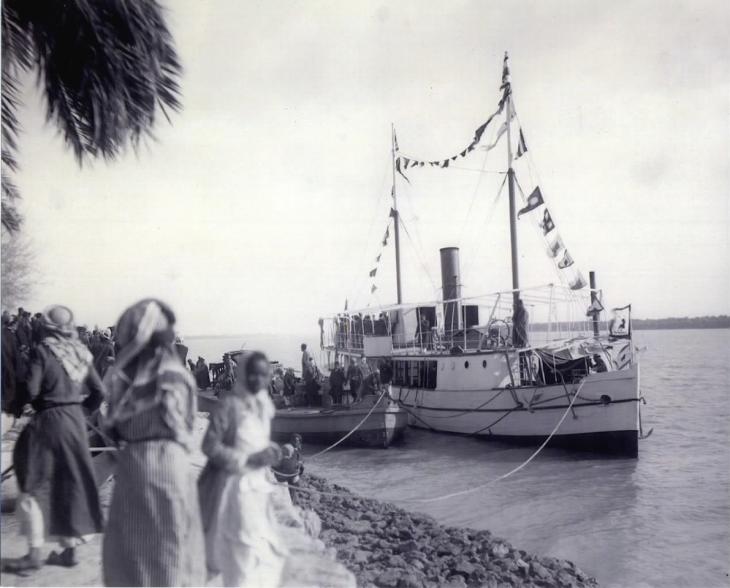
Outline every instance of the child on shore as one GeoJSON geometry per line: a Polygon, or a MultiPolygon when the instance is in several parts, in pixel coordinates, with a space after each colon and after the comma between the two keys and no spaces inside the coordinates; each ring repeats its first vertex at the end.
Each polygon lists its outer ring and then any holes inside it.
{"type": "Polygon", "coordinates": [[[210,575],[222,574],[224,586],[278,586],[284,561],[284,552],[277,534],[271,499],[275,487],[267,477],[267,468],[280,460],[281,454],[278,446],[270,441],[271,423],[275,410],[268,393],[270,367],[267,358],[261,352],[255,352],[242,359],[233,390],[222,394],[217,409],[211,414],[209,426],[203,442],[203,452],[208,456],[208,462],[199,480],[199,490],[205,535],[207,563],[210,575]]]}

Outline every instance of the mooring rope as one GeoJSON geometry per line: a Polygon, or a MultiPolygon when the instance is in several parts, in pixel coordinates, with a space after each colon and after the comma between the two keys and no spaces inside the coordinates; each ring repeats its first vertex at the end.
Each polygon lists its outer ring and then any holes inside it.
{"type": "Polygon", "coordinates": [[[343,442],[359,429],[371,415],[380,403],[380,402],[387,393],[387,388],[384,388],[380,396],[362,420],[350,431],[336,442],[322,450],[307,458],[309,459],[313,459],[326,453],[339,445],[343,442]]]}
{"type": "MultiPolygon", "coordinates": [[[[397,502],[423,504],[432,503],[473,493],[499,481],[503,480],[513,475],[521,470],[537,457],[547,445],[559,429],[572,408],[575,401],[586,380],[584,377],[574,394],[570,403],[549,435],[543,442],[527,459],[517,466],[504,474],[476,486],[459,491],[439,496],[428,498],[398,499],[397,502]]],[[[295,490],[323,495],[343,498],[352,496],[352,494],[322,491],[312,488],[296,487],[295,490]]]]}

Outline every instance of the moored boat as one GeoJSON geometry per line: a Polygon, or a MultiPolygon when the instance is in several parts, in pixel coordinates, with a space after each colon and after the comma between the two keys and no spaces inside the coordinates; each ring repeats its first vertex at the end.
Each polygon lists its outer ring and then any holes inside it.
{"type": "Polygon", "coordinates": [[[378,397],[371,395],[364,397],[362,401],[349,405],[337,405],[327,408],[288,407],[277,410],[272,426],[272,436],[274,440],[284,442],[289,440],[294,433],[300,434],[306,443],[335,443],[342,440],[342,445],[379,448],[385,448],[402,437],[407,426],[407,414],[398,404],[386,396],[378,397]]]}
{"type": "MultiPolygon", "coordinates": [[[[535,184],[526,196],[517,180],[513,163],[528,153],[523,130],[512,132],[516,117],[508,66],[505,54],[500,99],[493,114],[476,131],[470,144],[456,155],[443,160],[425,161],[400,153],[393,130],[392,141],[393,178],[391,207],[382,247],[387,246],[392,225],[395,249],[396,304],[382,305],[379,299],[360,310],[346,310],[320,319],[322,346],[330,362],[338,360],[346,365],[363,357],[392,373],[392,396],[409,414],[410,426],[525,444],[543,444],[636,457],[641,435],[639,361],[632,341],[631,304],[613,308],[608,318],[603,291],[597,288],[594,271],[585,280],[559,234],[540,187],[535,184]],[[506,184],[508,195],[512,288],[485,295],[463,297],[458,247],[445,247],[440,250],[442,281],[441,299],[411,304],[403,303],[399,233],[404,225],[397,208],[397,175],[414,177],[420,168],[447,168],[476,149],[491,150],[501,141],[507,146],[507,165],[497,199],[506,184]],[[520,286],[517,221],[523,215],[531,220],[544,244],[560,283],[528,288],[520,286]],[[505,118],[487,146],[482,142],[499,114],[505,118]],[[518,211],[517,197],[523,198],[518,211]]],[[[369,275],[375,279],[382,254],[381,250],[369,275]]],[[[527,168],[525,178],[538,176],[527,168]]]]}

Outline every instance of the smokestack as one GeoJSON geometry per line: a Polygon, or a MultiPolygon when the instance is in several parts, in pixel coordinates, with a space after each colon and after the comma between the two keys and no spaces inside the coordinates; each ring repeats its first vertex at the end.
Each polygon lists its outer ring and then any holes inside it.
{"type": "MultiPolygon", "coordinates": [[[[445,247],[440,250],[443,298],[444,301],[456,299],[461,297],[461,289],[459,251],[459,247],[445,247]]],[[[459,302],[449,302],[444,304],[444,328],[447,334],[459,330],[459,302]]]]}

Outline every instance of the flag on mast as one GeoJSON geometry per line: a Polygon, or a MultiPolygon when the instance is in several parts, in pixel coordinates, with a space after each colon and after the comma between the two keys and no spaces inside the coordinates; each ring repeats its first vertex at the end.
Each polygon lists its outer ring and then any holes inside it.
{"type": "Polygon", "coordinates": [[[519,130],[519,137],[516,156],[514,160],[518,159],[528,151],[523,132],[521,128],[519,130]]]}
{"type": "Polygon", "coordinates": [[[535,209],[544,204],[544,200],[538,185],[533,191],[527,199],[527,203],[526,206],[518,211],[517,218],[519,218],[523,214],[531,211],[535,209]]]}
{"type": "Polygon", "coordinates": [[[548,209],[547,208],[544,210],[543,221],[539,222],[539,226],[543,229],[543,234],[546,235],[556,227],[552,219],[548,209]]]}
{"type": "Polygon", "coordinates": [[[375,277],[377,272],[377,268],[373,268],[369,273],[369,277],[375,277]]]}
{"type": "Polygon", "coordinates": [[[574,264],[574,261],[567,250],[566,250],[564,254],[563,259],[558,262],[558,266],[561,270],[562,269],[569,267],[574,264]]]}

